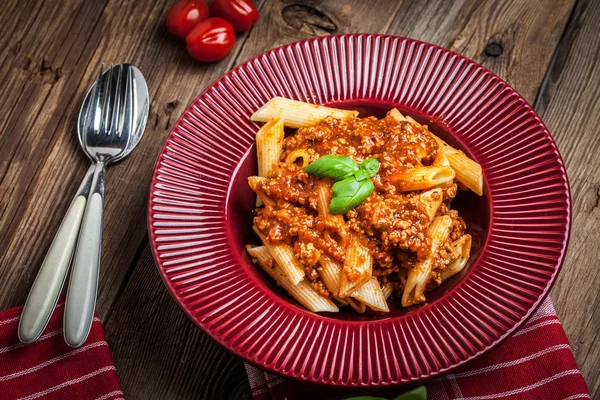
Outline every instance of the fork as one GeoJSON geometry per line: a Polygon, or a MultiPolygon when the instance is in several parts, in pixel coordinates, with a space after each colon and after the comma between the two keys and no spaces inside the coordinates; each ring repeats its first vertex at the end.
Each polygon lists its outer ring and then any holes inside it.
{"type": "Polygon", "coordinates": [[[131,67],[122,64],[116,67],[111,67],[104,75],[101,68],[97,83],[91,98],[91,106],[85,116],[84,131],[82,139],[83,148],[94,163],[94,169],[89,196],[86,205],[75,251],[65,307],[64,322],[64,337],[67,344],[72,347],[79,347],[86,341],[92,324],[97,294],[102,237],[105,173],[106,166],[119,157],[127,149],[133,127],[133,100],[134,92],[131,67]],[[115,84],[113,77],[114,69],[118,69],[115,84]]]}

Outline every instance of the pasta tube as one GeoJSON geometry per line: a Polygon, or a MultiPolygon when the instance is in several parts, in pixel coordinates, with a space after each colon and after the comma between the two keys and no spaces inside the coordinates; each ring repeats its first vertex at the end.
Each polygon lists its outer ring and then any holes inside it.
{"type": "Polygon", "coordinates": [[[328,257],[323,254],[319,260],[320,267],[319,272],[320,276],[328,290],[333,293],[334,296],[337,296],[339,292],[341,275],[342,271],[342,266],[337,262],[328,257]]]}
{"type": "Polygon", "coordinates": [[[366,310],[366,305],[363,303],[350,297],[349,297],[344,300],[353,308],[353,309],[359,313],[364,313],[366,310]]]}
{"type": "Polygon", "coordinates": [[[418,167],[406,172],[393,175],[389,178],[401,191],[416,191],[429,189],[434,187],[452,182],[455,176],[455,172],[451,167],[437,166],[427,166],[423,167],[418,167]]]}
{"type": "Polygon", "coordinates": [[[393,291],[393,285],[392,283],[388,283],[384,285],[383,285],[382,289],[383,295],[386,300],[392,295],[393,291]]]}
{"type": "MultiPolygon", "coordinates": [[[[267,179],[267,178],[255,176],[249,176],[248,181],[249,185],[253,191],[257,194],[258,198],[261,200],[262,204],[270,205],[274,205],[276,203],[266,195],[259,187],[259,183],[267,179]]],[[[257,202],[256,207],[261,205],[257,202]]]]}
{"type": "Polygon", "coordinates": [[[428,214],[429,221],[432,221],[443,200],[443,194],[441,188],[435,188],[424,192],[419,195],[419,200],[423,203],[427,216],[428,214]]]}
{"type": "Polygon", "coordinates": [[[261,122],[265,122],[278,116],[283,116],[285,126],[293,128],[300,128],[314,125],[329,116],[340,119],[358,115],[358,111],[344,110],[296,101],[280,97],[274,97],[251,116],[251,121],[261,122]]]}
{"type": "Polygon", "coordinates": [[[263,246],[254,247],[248,244],[246,248],[249,254],[258,261],[259,265],[282,287],[294,298],[300,303],[308,309],[314,312],[339,312],[338,307],[330,300],[324,297],[320,296],[308,281],[303,280],[297,284],[293,284],[287,276],[281,270],[278,266],[272,262],[273,258],[267,247],[263,246]]]}
{"type": "Polygon", "coordinates": [[[408,276],[402,298],[402,306],[407,307],[425,301],[424,290],[434,263],[434,257],[438,250],[439,246],[447,240],[450,234],[452,222],[452,217],[445,215],[434,219],[427,231],[426,236],[431,240],[431,245],[426,259],[415,264],[415,266],[408,271],[408,276]]]}
{"type": "Polygon", "coordinates": [[[352,297],[360,301],[374,310],[379,311],[386,312],[390,312],[384,295],[378,281],[376,277],[371,277],[362,285],[355,291],[353,292],[352,297]]]}
{"type": "Polygon", "coordinates": [[[470,252],[472,243],[472,239],[471,235],[467,234],[461,237],[457,240],[451,244],[453,251],[453,253],[458,255],[458,258],[447,266],[440,274],[442,281],[446,280],[458,273],[463,269],[467,262],[470,256],[470,252]]]}
{"type": "Polygon", "coordinates": [[[299,262],[295,257],[293,250],[290,246],[283,244],[269,244],[264,234],[254,226],[253,228],[256,233],[270,252],[280,268],[293,284],[297,284],[303,279],[305,275],[304,271],[299,262]]]}
{"type": "Polygon", "coordinates": [[[372,257],[367,247],[361,244],[358,240],[355,239],[350,242],[346,252],[345,259],[342,270],[340,285],[339,297],[343,298],[350,295],[350,293],[363,284],[372,276],[372,266],[373,262],[372,257]]]}

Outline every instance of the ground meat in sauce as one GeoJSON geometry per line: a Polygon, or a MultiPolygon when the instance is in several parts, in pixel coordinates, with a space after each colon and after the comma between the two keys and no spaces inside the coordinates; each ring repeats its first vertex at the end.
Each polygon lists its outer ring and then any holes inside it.
{"type": "MultiPolygon", "coordinates": [[[[390,118],[349,118],[341,120],[328,117],[313,127],[301,128],[284,140],[281,162],[277,164],[271,177],[260,182],[258,187],[276,203],[257,210],[254,225],[266,235],[268,242],[288,244],[293,247],[295,255],[302,265],[308,278],[319,293],[327,297],[331,295],[320,278],[318,260],[321,255],[327,255],[340,262],[344,262],[345,248],[342,238],[347,236],[346,228],[367,238],[369,249],[374,259],[373,275],[383,283],[393,283],[396,294],[403,290],[407,270],[426,257],[431,245],[426,235],[430,220],[416,192],[403,193],[387,178],[419,166],[431,165],[438,152],[438,145],[425,128],[406,122],[400,122],[390,118]],[[306,173],[297,165],[283,162],[289,153],[299,149],[304,150],[309,154],[311,162],[324,155],[331,154],[352,157],[358,164],[370,157],[377,158],[380,163],[379,173],[373,178],[375,190],[361,205],[347,212],[343,220],[319,215],[316,185],[322,180],[306,173]]],[[[452,219],[452,228],[449,240],[440,247],[434,257],[434,270],[430,277],[429,287],[439,286],[439,274],[453,258],[450,243],[464,234],[465,224],[455,210],[450,210],[444,202],[436,215],[449,215],[452,219]]],[[[444,201],[450,200],[457,194],[457,184],[441,188],[444,201]]],[[[330,188],[333,182],[326,180],[330,188]]]]}

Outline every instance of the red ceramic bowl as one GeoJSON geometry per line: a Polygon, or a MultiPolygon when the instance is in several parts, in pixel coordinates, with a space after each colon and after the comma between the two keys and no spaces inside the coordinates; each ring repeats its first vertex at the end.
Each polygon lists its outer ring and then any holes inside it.
{"type": "Polygon", "coordinates": [[[315,383],[344,386],[378,386],[418,381],[444,373],[486,352],[507,337],[531,315],[552,286],[564,258],[570,227],[570,196],[564,166],[552,138],[535,112],[511,87],[483,67],[443,48],[408,39],[379,35],[343,35],[313,39],[280,47],[257,57],[230,71],[201,94],[177,121],[159,157],[151,184],[148,219],[151,243],[158,268],[170,292],[189,317],[210,336],[248,362],[277,374],[315,383]],[[482,165],[485,178],[485,196],[461,193],[453,204],[465,218],[475,239],[471,259],[463,272],[427,295],[428,303],[416,309],[402,309],[390,298],[391,313],[362,315],[347,311],[336,314],[316,315],[302,308],[254,265],[244,251],[244,244],[257,242],[251,230],[254,196],[245,179],[256,172],[254,140],[258,126],[248,119],[253,112],[275,95],[316,103],[359,109],[362,115],[382,115],[393,106],[429,125],[434,132],[465,151],[482,165]]]}

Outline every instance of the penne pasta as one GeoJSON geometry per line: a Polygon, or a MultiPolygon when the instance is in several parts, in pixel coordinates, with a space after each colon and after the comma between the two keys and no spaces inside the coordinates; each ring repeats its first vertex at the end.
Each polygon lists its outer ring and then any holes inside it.
{"type": "Polygon", "coordinates": [[[344,299],[339,298],[335,297],[333,297],[334,303],[340,307],[348,306],[349,305],[347,301],[344,299]]]}
{"type": "Polygon", "coordinates": [[[452,224],[452,218],[447,215],[443,215],[434,219],[427,231],[427,237],[432,242],[426,259],[415,264],[413,268],[409,269],[407,279],[402,298],[402,306],[407,307],[425,301],[424,291],[434,264],[434,257],[437,252],[440,245],[448,239],[452,224]]]}
{"type": "Polygon", "coordinates": [[[441,272],[440,277],[442,281],[445,281],[459,272],[463,269],[467,262],[470,256],[470,251],[472,243],[472,239],[471,235],[467,234],[461,237],[457,240],[451,244],[454,254],[459,256],[456,260],[451,263],[441,272]]]}
{"type": "Polygon", "coordinates": [[[248,251],[262,268],[299,302],[312,311],[338,311],[338,307],[348,306],[363,314],[367,307],[380,312],[389,312],[387,299],[402,288],[401,304],[406,307],[425,302],[425,293],[464,269],[469,257],[472,239],[465,231],[466,225],[450,206],[460,187],[465,186],[480,195],[484,192],[481,166],[431,132],[429,128],[395,108],[388,111],[386,118],[357,118],[358,112],[305,103],[275,96],[252,115],[251,120],[265,123],[256,134],[258,176],[248,177],[248,183],[257,195],[257,207],[253,220],[254,230],[263,243],[262,247],[247,246],[248,251]],[[294,132],[285,128],[305,128],[294,132]],[[451,243],[449,239],[451,233],[457,240],[451,243]]]}
{"type": "Polygon", "coordinates": [[[282,149],[284,136],[283,126],[284,122],[282,117],[277,117],[270,120],[260,128],[256,136],[256,140],[258,164],[258,175],[261,177],[270,177],[273,167],[279,160],[282,149]]]}
{"type": "Polygon", "coordinates": [[[367,247],[362,245],[357,239],[352,239],[347,249],[342,271],[340,283],[339,297],[343,298],[350,295],[350,293],[363,284],[371,277],[373,259],[367,247]]]}
{"type": "Polygon", "coordinates": [[[433,163],[434,166],[442,166],[449,167],[451,166],[449,161],[444,151],[440,150],[433,163]]]}
{"type": "Polygon", "coordinates": [[[372,309],[377,311],[390,312],[384,295],[378,281],[376,277],[372,277],[368,279],[368,280],[352,293],[352,297],[358,300],[372,309]]]}
{"type": "Polygon", "coordinates": [[[382,286],[382,291],[383,295],[386,300],[392,295],[393,291],[393,285],[392,283],[388,283],[382,286]]]}
{"type": "Polygon", "coordinates": [[[322,181],[316,185],[316,191],[318,196],[317,209],[319,217],[323,218],[327,220],[328,228],[323,230],[323,238],[327,241],[334,241],[340,245],[345,246],[348,240],[348,237],[344,219],[342,215],[335,215],[329,214],[329,204],[331,200],[331,190],[329,185],[326,182],[322,181]]]}
{"type": "Polygon", "coordinates": [[[448,161],[448,163],[456,173],[456,180],[464,185],[475,193],[481,196],[483,193],[483,176],[481,166],[476,162],[468,157],[461,151],[449,145],[443,140],[430,132],[430,134],[436,141],[440,147],[440,152],[448,161]]]}
{"type": "Polygon", "coordinates": [[[300,128],[314,125],[329,116],[335,118],[341,119],[352,116],[357,116],[359,111],[344,110],[296,101],[280,97],[274,97],[251,116],[251,121],[264,122],[281,115],[284,119],[285,126],[293,128],[300,128]]]}
{"type": "Polygon", "coordinates": [[[415,168],[407,172],[397,174],[390,176],[389,180],[397,186],[400,191],[413,191],[426,190],[441,185],[452,182],[455,176],[455,172],[451,167],[437,166],[425,166],[415,168]]]}
{"type": "Polygon", "coordinates": [[[443,200],[443,194],[441,188],[435,188],[424,192],[419,195],[419,199],[422,203],[429,218],[429,221],[432,221],[440,206],[443,200]]]}
{"type": "Polygon", "coordinates": [[[303,168],[304,168],[309,165],[310,160],[310,156],[307,151],[306,151],[302,149],[298,149],[293,151],[289,154],[288,155],[285,160],[286,163],[290,164],[294,163],[303,168]]]}
{"type": "Polygon", "coordinates": [[[329,187],[325,182],[322,181],[317,184],[316,190],[318,195],[318,214],[322,217],[326,217],[329,213],[329,205],[331,198],[331,191],[329,187]]]}
{"type": "Polygon", "coordinates": [[[464,185],[475,193],[480,196],[483,195],[483,175],[481,166],[476,162],[467,157],[463,152],[446,145],[444,148],[444,152],[451,166],[456,173],[456,180],[464,185]]]}
{"type": "Polygon", "coordinates": [[[325,285],[329,291],[333,293],[334,296],[338,296],[340,284],[342,270],[342,266],[336,261],[327,256],[322,255],[319,260],[320,267],[319,274],[325,285]]]}
{"type": "MultiPolygon", "coordinates": [[[[483,176],[481,167],[476,161],[472,160],[461,151],[449,145],[443,140],[428,130],[429,134],[434,138],[440,147],[440,151],[433,164],[437,166],[451,166],[455,173],[457,180],[475,193],[481,196],[483,193],[483,176]]],[[[419,126],[423,126],[411,117],[402,115],[396,108],[389,111],[387,115],[399,121],[409,121],[419,126]]]]}
{"type": "Polygon", "coordinates": [[[421,124],[420,124],[415,120],[411,117],[407,115],[406,117],[405,115],[405,119],[410,122],[417,125],[417,126],[421,126],[421,124]]]}
{"type": "Polygon", "coordinates": [[[292,283],[286,274],[280,269],[278,265],[273,263],[273,259],[269,249],[265,246],[260,246],[256,247],[248,245],[246,247],[249,254],[258,261],[259,265],[282,287],[296,300],[305,307],[314,312],[339,312],[338,307],[330,300],[324,297],[320,296],[317,292],[307,280],[303,280],[297,284],[292,283]]]}
{"type": "Polygon", "coordinates": [[[387,115],[397,121],[406,121],[406,118],[400,113],[398,109],[394,108],[389,111],[388,111],[387,115]]]}
{"type": "Polygon", "coordinates": [[[366,310],[366,305],[357,300],[350,297],[349,297],[344,300],[354,309],[354,310],[360,313],[364,313],[366,310]]]}
{"type": "MultiPolygon", "coordinates": [[[[269,205],[273,205],[276,203],[266,195],[259,187],[260,182],[267,179],[263,177],[253,176],[249,176],[248,181],[249,185],[254,192],[256,193],[262,204],[269,205]]],[[[256,207],[261,205],[257,202],[256,207]]]]}
{"type": "MultiPolygon", "coordinates": [[[[264,125],[261,127],[256,136],[256,141],[258,165],[258,175],[261,177],[267,177],[271,176],[273,165],[277,163],[279,160],[283,144],[284,134],[283,118],[277,117],[270,120],[264,125]]],[[[257,208],[264,203],[259,195],[257,195],[256,204],[257,208]]]]}
{"type": "Polygon", "coordinates": [[[304,271],[299,262],[295,257],[293,250],[290,246],[283,244],[269,244],[264,234],[254,226],[253,228],[256,233],[264,244],[269,250],[279,267],[290,280],[294,284],[298,284],[303,279],[305,275],[304,271]]]}

